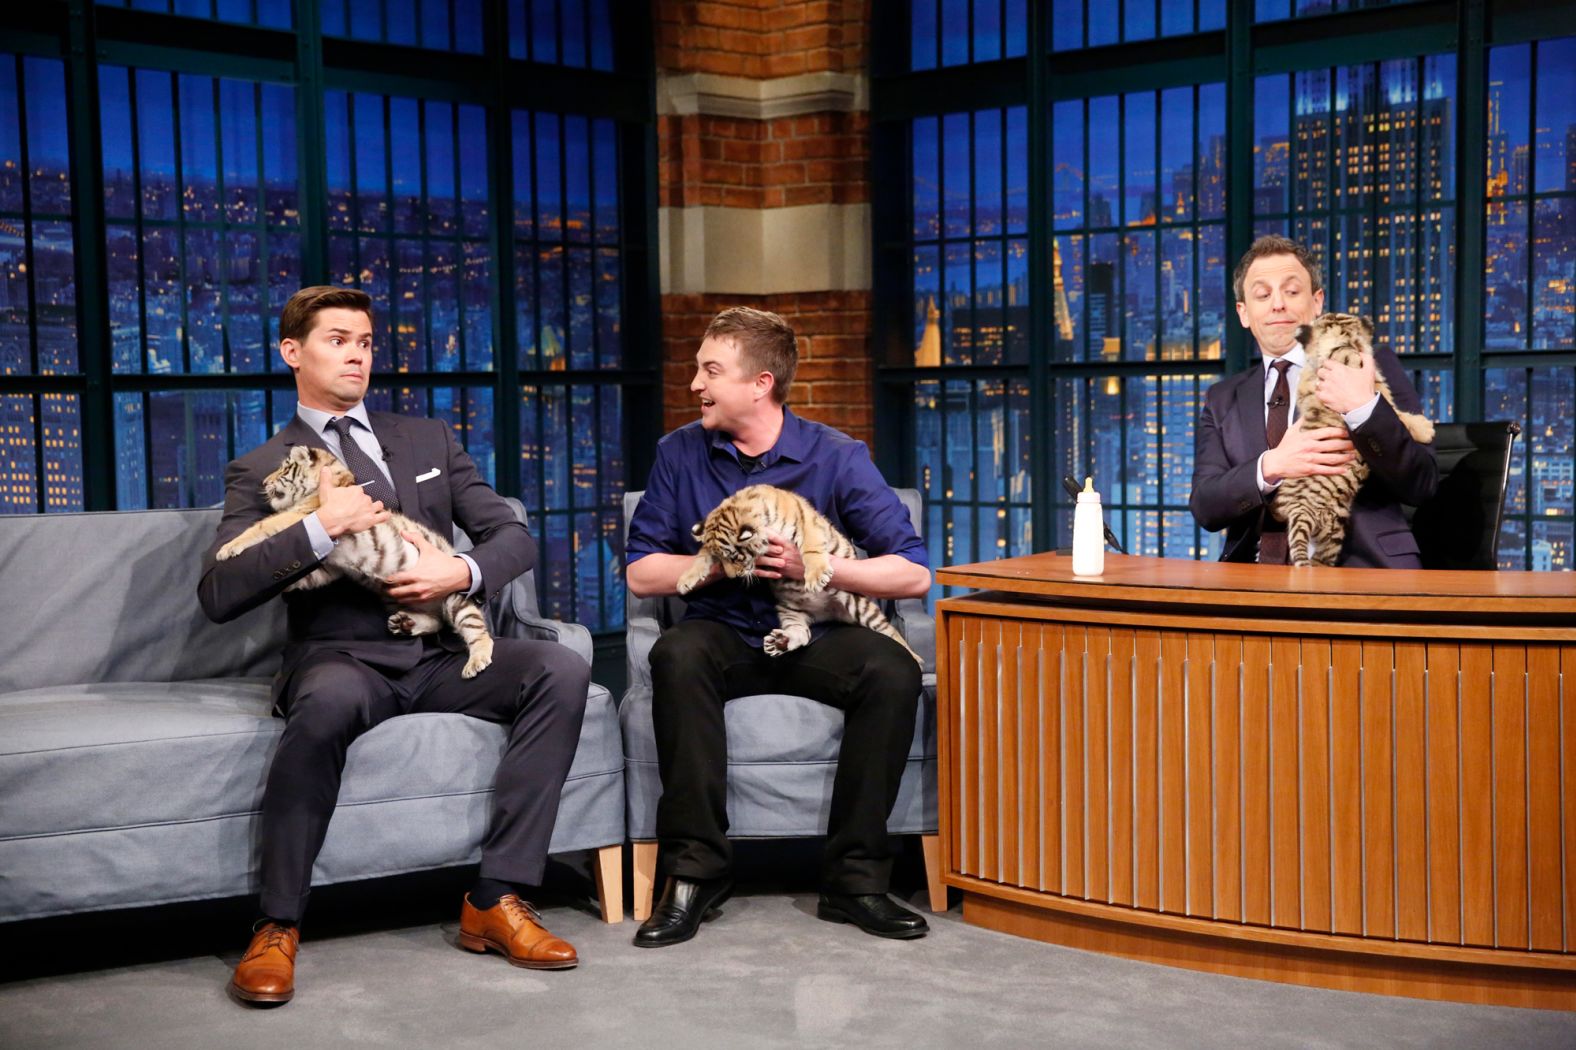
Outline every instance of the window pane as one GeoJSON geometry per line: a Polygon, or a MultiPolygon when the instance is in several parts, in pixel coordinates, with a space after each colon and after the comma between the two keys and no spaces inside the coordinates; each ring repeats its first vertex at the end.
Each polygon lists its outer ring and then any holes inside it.
{"type": "MultiPolygon", "coordinates": [[[[613,66],[611,33],[613,0],[507,0],[509,58],[574,67],[611,70],[613,66]]],[[[477,6],[478,0],[460,3],[461,7],[477,6]]]]}
{"type": "Polygon", "coordinates": [[[222,21],[255,25],[269,28],[288,29],[293,26],[291,0],[94,0],[100,5],[222,21]]]}
{"type": "Polygon", "coordinates": [[[484,6],[476,0],[322,0],[320,24],[323,35],[438,50],[480,54],[484,49],[484,6]]]}
{"type": "Polygon", "coordinates": [[[114,371],[118,373],[180,374],[184,373],[261,372],[280,368],[264,321],[300,283],[298,213],[296,209],[294,89],[239,80],[105,66],[100,71],[101,94],[108,114],[103,126],[103,176],[106,186],[106,240],[114,371]],[[279,143],[291,143],[283,160],[276,154],[279,143]]]}
{"type": "Polygon", "coordinates": [[[1576,455],[1572,421],[1576,418],[1576,368],[1561,366],[1541,368],[1485,368],[1485,419],[1518,422],[1523,430],[1514,447],[1499,549],[1499,567],[1544,570],[1572,569],[1573,471],[1576,455]]]}
{"type": "Polygon", "coordinates": [[[1576,345],[1576,189],[1576,81],[1569,67],[1576,58],[1576,37],[1492,49],[1489,55],[1487,193],[1485,204],[1486,243],[1483,332],[1485,348],[1571,351],[1576,345]]]}
{"type": "Polygon", "coordinates": [[[1307,245],[1323,263],[1328,309],[1361,314],[1373,319],[1377,339],[1399,353],[1453,350],[1454,226],[1452,219],[1455,190],[1453,162],[1456,92],[1454,56],[1444,55],[1258,78],[1255,90],[1255,168],[1254,223],[1256,232],[1286,231],[1307,245]]]}
{"type": "Polygon", "coordinates": [[[1255,0],[1255,22],[1266,22],[1322,15],[1337,12],[1384,7],[1419,2],[1419,0],[1255,0]]]}

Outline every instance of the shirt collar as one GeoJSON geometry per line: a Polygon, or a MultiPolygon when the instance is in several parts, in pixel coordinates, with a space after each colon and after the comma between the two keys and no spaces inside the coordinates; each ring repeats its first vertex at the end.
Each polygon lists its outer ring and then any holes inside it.
{"type": "MultiPolygon", "coordinates": [[[[297,415],[315,434],[322,435],[328,428],[329,421],[339,417],[333,414],[305,406],[297,403],[297,415]]],[[[341,415],[348,417],[370,432],[371,430],[369,416],[363,401],[359,403],[341,415]]]]}
{"type": "Polygon", "coordinates": [[[1266,378],[1272,373],[1273,362],[1278,359],[1289,361],[1294,369],[1301,369],[1306,363],[1306,352],[1304,347],[1299,343],[1295,345],[1279,358],[1277,358],[1261,351],[1263,367],[1266,378]]]}
{"type": "MultiPolygon", "coordinates": [[[[783,424],[776,443],[758,458],[762,467],[769,466],[781,458],[802,463],[805,459],[809,443],[808,425],[783,406],[783,424]]],[[[711,449],[724,451],[737,461],[740,454],[730,435],[718,430],[708,432],[708,442],[711,449]]]]}

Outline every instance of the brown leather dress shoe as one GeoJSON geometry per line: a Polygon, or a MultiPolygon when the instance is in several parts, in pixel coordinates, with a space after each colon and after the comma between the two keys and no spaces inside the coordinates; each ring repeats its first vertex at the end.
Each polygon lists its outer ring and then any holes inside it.
{"type": "Polygon", "coordinates": [[[554,936],[541,925],[539,914],[530,903],[513,894],[505,894],[494,907],[483,910],[474,908],[467,893],[463,904],[458,944],[466,950],[483,953],[490,949],[500,952],[515,966],[534,969],[565,969],[575,967],[578,961],[575,949],[565,941],[554,936]]]}
{"type": "Polygon", "coordinates": [[[265,922],[255,929],[249,946],[236,968],[228,990],[233,997],[246,1003],[279,1005],[290,1001],[294,993],[293,981],[295,960],[299,943],[299,930],[294,927],[284,927],[272,922],[265,922]]]}

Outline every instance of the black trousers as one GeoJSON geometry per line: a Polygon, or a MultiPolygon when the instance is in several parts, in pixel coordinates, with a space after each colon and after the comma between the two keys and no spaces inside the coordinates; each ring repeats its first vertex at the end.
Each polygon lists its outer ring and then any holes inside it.
{"type": "Polygon", "coordinates": [[[747,644],[732,628],[710,620],[686,620],[665,631],[652,650],[653,719],[663,791],[656,814],[663,873],[688,878],[714,878],[730,871],[733,855],[727,838],[725,701],[766,692],[799,695],[842,709],[846,719],[833,788],[821,882],[826,891],[861,894],[887,891],[893,859],[885,824],[895,802],[914,731],[921,680],[919,667],[903,646],[867,628],[837,624],[808,646],[775,658],[747,644]]]}
{"type": "Polygon", "coordinates": [[[467,655],[429,643],[417,665],[405,673],[391,673],[341,653],[325,652],[308,657],[294,672],[284,701],[286,724],[266,781],[261,817],[261,912],[269,917],[299,921],[305,910],[312,868],[323,842],[337,800],[347,749],[358,736],[398,714],[441,712],[465,714],[509,727],[508,741],[494,780],[493,812],[482,850],[482,876],[522,884],[540,883],[563,786],[577,747],[591,670],[574,652],[553,642],[499,638],[491,667],[469,681],[459,676],[467,655]]]}

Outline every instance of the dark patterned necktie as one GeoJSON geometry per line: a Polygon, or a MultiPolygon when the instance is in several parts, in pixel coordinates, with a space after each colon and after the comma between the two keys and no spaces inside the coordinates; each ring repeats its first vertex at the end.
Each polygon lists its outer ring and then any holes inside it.
{"type": "MultiPolygon", "coordinates": [[[[1281,358],[1270,365],[1277,373],[1276,381],[1270,398],[1266,422],[1267,448],[1276,448],[1285,435],[1289,425],[1290,393],[1287,377],[1291,362],[1281,358]]],[[[1284,524],[1266,511],[1263,516],[1260,544],[1259,559],[1260,563],[1285,564],[1288,560],[1288,547],[1284,524]]]]}
{"type": "Polygon", "coordinates": [[[386,509],[397,512],[400,508],[398,498],[382,471],[374,460],[363,451],[350,432],[352,420],[344,416],[330,419],[328,426],[338,434],[342,461],[348,466],[369,496],[375,501],[381,501],[386,509]]]}

